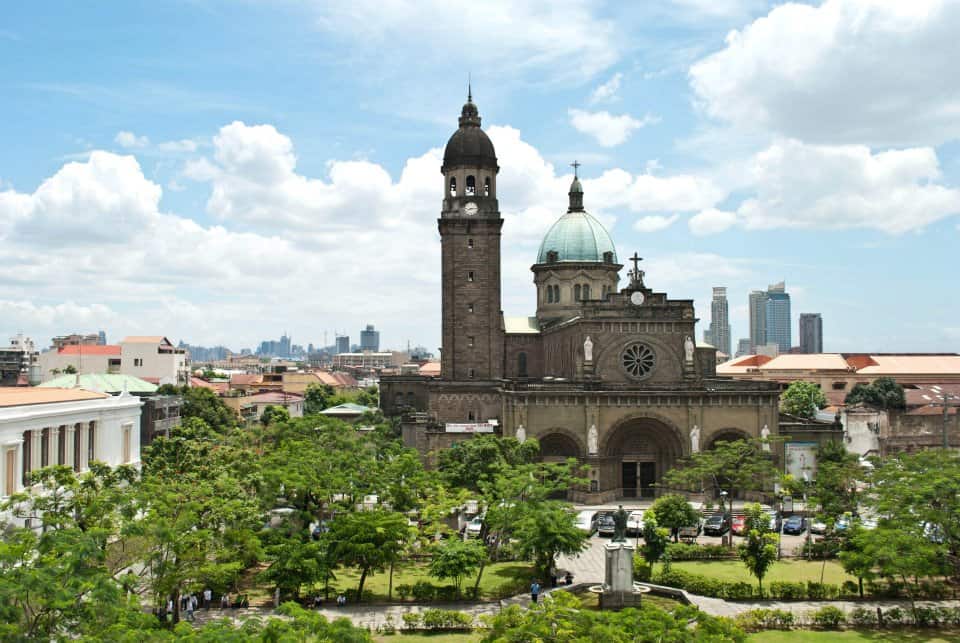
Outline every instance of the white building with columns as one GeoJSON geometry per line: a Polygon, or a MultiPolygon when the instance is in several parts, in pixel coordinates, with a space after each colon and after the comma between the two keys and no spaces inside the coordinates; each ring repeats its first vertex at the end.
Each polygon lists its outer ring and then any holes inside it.
{"type": "Polygon", "coordinates": [[[141,400],[127,393],[115,396],[78,389],[67,389],[28,387],[0,387],[0,476],[3,498],[22,490],[28,485],[30,472],[46,466],[61,464],[71,466],[78,472],[87,471],[90,461],[101,461],[112,466],[123,464],[140,464],[139,428],[141,400]]]}

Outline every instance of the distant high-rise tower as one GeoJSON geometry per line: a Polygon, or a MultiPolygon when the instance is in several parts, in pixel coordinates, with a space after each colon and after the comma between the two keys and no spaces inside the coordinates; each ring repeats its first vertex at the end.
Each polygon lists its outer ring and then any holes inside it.
{"type": "Polygon", "coordinates": [[[749,336],[751,353],[755,353],[757,348],[763,346],[767,343],[766,322],[766,308],[767,294],[765,291],[757,290],[750,293],[749,298],[749,336]]]}
{"type": "Polygon", "coordinates": [[[751,342],[749,338],[741,338],[738,342],[738,348],[735,357],[740,357],[751,354],[751,342]]]}
{"type": "Polygon", "coordinates": [[[106,334],[104,330],[100,330],[98,333],[98,344],[101,345],[106,345],[106,334]]]}
{"type": "Polygon", "coordinates": [[[823,352],[822,321],[821,313],[801,313],[799,319],[800,352],[810,354],[823,352]]]}
{"type": "Polygon", "coordinates": [[[726,295],[726,287],[714,287],[711,305],[711,320],[708,333],[711,343],[718,351],[731,356],[731,344],[729,318],[728,303],[726,295]]]}
{"type": "Polygon", "coordinates": [[[366,351],[379,352],[379,331],[376,331],[373,325],[367,325],[365,329],[360,331],[360,345],[361,351],[366,351]]]}
{"type": "Polygon", "coordinates": [[[346,353],[350,353],[350,343],[349,336],[345,335],[338,335],[335,337],[336,347],[336,354],[346,353]]]}
{"type": "Polygon", "coordinates": [[[765,321],[766,343],[771,344],[776,344],[781,353],[788,353],[791,348],[791,306],[789,294],[785,292],[785,282],[780,283],[769,286],[766,294],[765,311],[765,321]]]}

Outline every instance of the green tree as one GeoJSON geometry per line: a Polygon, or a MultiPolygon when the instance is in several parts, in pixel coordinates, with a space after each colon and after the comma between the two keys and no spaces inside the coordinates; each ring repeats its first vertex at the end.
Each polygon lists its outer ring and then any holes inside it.
{"type": "Polygon", "coordinates": [[[513,438],[502,438],[490,435],[477,435],[470,439],[460,442],[438,454],[438,468],[448,485],[473,490],[480,490],[483,485],[491,483],[498,474],[504,469],[532,462],[539,457],[539,444],[534,440],[528,440],[522,444],[513,438]]]}
{"type": "Polygon", "coordinates": [[[759,504],[750,504],[745,507],[745,526],[746,536],[744,542],[738,546],[738,554],[750,573],[758,579],[758,584],[761,597],[763,592],[762,587],[762,580],[771,565],[776,561],[778,554],[778,535],[769,531],[769,517],[762,509],[759,504]]]}
{"type": "Polygon", "coordinates": [[[819,514],[826,520],[834,520],[845,513],[856,513],[861,499],[861,488],[866,475],[857,455],[847,451],[842,443],[831,441],[824,444],[818,449],[817,462],[817,476],[807,488],[808,500],[819,508],[819,514]]]}
{"type": "Polygon", "coordinates": [[[409,536],[409,530],[406,517],[401,513],[383,511],[379,510],[353,512],[341,515],[333,521],[330,534],[334,558],[338,564],[355,566],[361,571],[358,586],[358,600],[362,600],[363,588],[368,575],[377,571],[381,571],[397,559],[409,536]]]}
{"type": "Polygon", "coordinates": [[[377,385],[372,385],[360,391],[359,391],[356,397],[356,403],[365,406],[376,407],[379,403],[379,391],[377,385]]]}
{"type": "Polygon", "coordinates": [[[74,365],[70,364],[68,364],[63,370],[64,375],[65,374],[77,374],[77,369],[74,365]]]}
{"type": "Polygon", "coordinates": [[[799,380],[791,383],[781,396],[780,407],[782,412],[802,418],[813,418],[818,410],[827,406],[827,401],[823,392],[815,383],[799,380]]]}
{"type": "Polygon", "coordinates": [[[486,556],[486,550],[482,543],[476,540],[462,540],[458,538],[451,538],[440,542],[434,549],[430,565],[430,575],[439,579],[452,579],[457,589],[457,594],[461,594],[463,577],[476,571],[483,562],[486,556]]]}
{"type": "Polygon", "coordinates": [[[675,543],[678,539],[679,528],[695,524],[699,517],[697,512],[683,495],[675,494],[666,494],[656,499],[649,509],[645,514],[645,521],[651,514],[656,525],[668,529],[674,538],[675,543]]]}
{"type": "Polygon", "coordinates": [[[668,471],[664,474],[662,486],[669,489],[685,489],[691,491],[702,491],[705,484],[718,492],[735,490],[760,492],[772,490],[774,481],[778,480],[780,475],[768,452],[763,451],[763,444],[760,439],[752,438],[730,441],[718,441],[709,449],[693,454],[668,471]]]}
{"type": "Polygon", "coordinates": [[[335,398],[336,393],[333,387],[327,384],[311,384],[307,386],[304,395],[304,415],[314,415],[334,405],[330,402],[335,398]]]}
{"type": "Polygon", "coordinates": [[[282,406],[272,405],[268,405],[261,415],[260,421],[265,427],[278,422],[285,422],[290,420],[290,415],[288,410],[282,406]]]}
{"type": "Polygon", "coordinates": [[[855,384],[845,399],[845,405],[863,404],[878,409],[903,409],[906,405],[905,393],[903,387],[890,377],[881,377],[869,384],[859,383],[855,384]]]}
{"type": "Polygon", "coordinates": [[[327,540],[314,541],[297,538],[284,538],[274,545],[268,547],[267,552],[271,561],[269,567],[259,575],[260,579],[271,583],[281,591],[281,597],[299,600],[302,586],[311,586],[317,582],[329,580],[332,572],[327,540]]]}
{"type": "Polygon", "coordinates": [[[644,524],[643,531],[644,545],[641,551],[645,561],[651,565],[651,571],[654,564],[661,561],[667,549],[670,538],[670,534],[669,530],[658,525],[657,516],[651,510],[647,510],[644,514],[644,524]]]}
{"type": "Polygon", "coordinates": [[[545,579],[558,555],[578,555],[587,545],[590,536],[575,525],[575,515],[567,503],[549,500],[538,503],[523,512],[514,532],[517,547],[521,555],[534,562],[536,572],[541,579],[545,579]]]}
{"type": "Polygon", "coordinates": [[[225,433],[237,426],[237,414],[225,404],[212,389],[200,387],[183,387],[178,390],[183,399],[183,404],[181,412],[181,416],[185,418],[195,418],[202,419],[210,428],[219,433],[225,433]]]}

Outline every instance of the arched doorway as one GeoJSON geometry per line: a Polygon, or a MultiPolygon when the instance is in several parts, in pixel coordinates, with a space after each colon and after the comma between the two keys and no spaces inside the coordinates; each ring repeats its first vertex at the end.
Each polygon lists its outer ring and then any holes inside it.
{"type": "Polygon", "coordinates": [[[709,439],[706,445],[706,449],[713,449],[718,442],[731,442],[739,440],[748,439],[750,436],[745,432],[739,429],[733,428],[728,428],[726,429],[722,429],[709,436],[709,439]]]}
{"type": "Polygon", "coordinates": [[[658,419],[643,417],[630,419],[614,427],[608,435],[603,451],[605,455],[607,476],[610,487],[619,489],[618,495],[627,498],[637,497],[652,498],[657,494],[656,484],[683,454],[683,447],[679,433],[675,428],[658,419]]]}

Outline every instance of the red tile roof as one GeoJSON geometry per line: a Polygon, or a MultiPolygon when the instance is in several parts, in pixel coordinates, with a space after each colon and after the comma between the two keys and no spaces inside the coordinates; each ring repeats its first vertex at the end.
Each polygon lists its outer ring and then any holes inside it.
{"type": "Polygon", "coordinates": [[[67,355],[121,355],[121,347],[118,345],[67,345],[58,350],[58,354],[67,355]]]}

